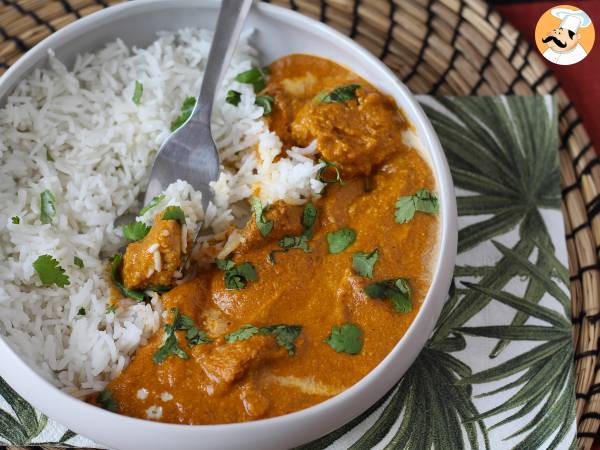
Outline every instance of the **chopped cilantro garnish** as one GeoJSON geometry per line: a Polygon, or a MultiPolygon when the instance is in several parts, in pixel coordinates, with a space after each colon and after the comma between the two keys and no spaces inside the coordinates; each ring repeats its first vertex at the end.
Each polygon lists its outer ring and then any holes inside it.
{"type": "Polygon", "coordinates": [[[363,346],[362,336],[363,332],[356,324],[347,323],[340,326],[333,326],[330,335],[323,341],[338,353],[342,352],[354,355],[359,353],[363,346]]]}
{"type": "Polygon", "coordinates": [[[173,287],[159,284],[157,285],[152,285],[147,287],[146,289],[149,290],[156,292],[162,293],[170,291],[172,288],[173,287]]]}
{"type": "Polygon", "coordinates": [[[237,91],[233,90],[229,90],[227,93],[226,98],[226,102],[234,106],[236,106],[240,103],[241,99],[241,93],[237,91]]]}
{"type": "Polygon", "coordinates": [[[378,249],[374,249],[371,253],[363,252],[357,252],[353,253],[352,258],[352,267],[355,272],[360,275],[364,277],[373,278],[373,268],[379,257],[378,249]]]}
{"type": "Polygon", "coordinates": [[[401,224],[406,223],[413,219],[415,212],[418,211],[431,214],[436,214],[439,208],[439,204],[437,196],[427,189],[421,189],[413,195],[405,196],[400,197],[396,203],[396,212],[395,214],[396,222],[401,224]]]}
{"type": "Polygon", "coordinates": [[[186,223],[185,215],[181,207],[177,206],[168,206],[164,211],[162,216],[162,220],[177,220],[181,225],[185,225],[186,223]]]}
{"type": "Polygon", "coordinates": [[[252,84],[255,93],[257,93],[264,89],[266,85],[266,81],[268,73],[268,68],[253,68],[238,74],[235,78],[235,80],[241,83],[248,84],[252,84]]]}
{"type": "Polygon", "coordinates": [[[100,407],[101,407],[112,412],[118,412],[118,403],[114,400],[111,390],[105,389],[99,393],[96,399],[96,401],[100,407]]]}
{"type": "Polygon", "coordinates": [[[268,256],[268,260],[271,264],[275,264],[275,253],[286,253],[290,250],[295,249],[300,249],[307,253],[311,251],[308,244],[309,240],[312,236],[313,232],[312,228],[316,220],[317,208],[310,202],[305,205],[301,221],[304,231],[302,235],[298,236],[289,235],[285,236],[278,241],[278,245],[282,248],[271,251],[268,256]]]}
{"type": "Polygon", "coordinates": [[[243,289],[248,281],[256,281],[258,278],[254,265],[249,262],[244,262],[236,265],[234,262],[229,259],[223,260],[217,258],[216,263],[218,268],[224,272],[224,281],[226,289],[243,289]]]}
{"type": "Polygon", "coordinates": [[[78,311],[77,315],[81,316],[85,316],[86,315],[86,311],[85,308],[81,307],[78,311]]]}
{"type": "Polygon", "coordinates": [[[84,268],[84,263],[82,259],[77,256],[74,256],[74,264],[80,268],[84,268]]]}
{"type": "Polygon", "coordinates": [[[60,266],[58,261],[48,254],[39,256],[34,262],[33,266],[41,281],[45,285],[50,285],[55,284],[60,287],[64,287],[70,284],[69,277],[65,274],[65,270],[60,266]]]}
{"type": "Polygon", "coordinates": [[[301,249],[305,252],[310,252],[310,249],[308,245],[308,238],[305,234],[300,236],[285,236],[278,241],[279,246],[286,251],[292,249],[301,249]]]}
{"type": "Polygon", "coordinates": [[[340,185],[344,185],[339,168],[337,164],[320,158],[319,163],[324,164],[324,166],[319,169],[316,176],[317,180],[321,181],[322,183],[331,184],[339,183],[340,185]],[[332,170],[335,174],[333,177],[328,175],[328,172],[332,172],[332,170]]]}
{"type": "Polygon", "coordinates": [[[341,86],[336,88],[329,92],[323,92],[317,95],[314,100],[318,103],[343,103],[349,100],[357,98],[356,93],[357,89],[361,87],[357,84],[351,84],[349,85],[341,86]]]}
{"type": "Polygon", "coordinates": [[[337,231],[327,233],[326,238],[328,243],[329,249],[329,253],[334,254],[340,253],[350,246],[356,239],[356,233],[353,229],[349,228],[343,228],[337,231]]]}
{"type": "Polygon", "coordinates": [[[188,120],[191,115],[196,104],[196,98],[190,96],[185,99],[182,104],[181,108],[181,112],[179,116],[171,123],[171,131],[174,131],[180,127],[188,120]]]}
{"type": "Polygon", "coordinates": [[[225,336],[225,340],[229,343],[233,343],[237,341],[244,341],[255,335],[271,335],[275,336],[276,342],[279,346],[287,350],[289,355],[295,354],[296,350],[294,341],[299,335],[303,327],[299,325],[275,325],[262,327],[258,327],[248,324],[241,327],[241,328],[225,336]]]}
{"type": "Polygon", "coordinates": [[[143,84],[136,80],[135,83],[134,94],[133,92],[132,101],[137,105],[141,104],[140,103],[141,97],[143,93],[143,84]]]}
{"type": "Polygon", "coordinates": [[[213,341],[206,335],[206,333],[195,326],[193,319],[187,316],[180,314],[178,308],[172,308],[173,320],[172,324],[165,324],[164,329],[166,337],[163,344],[153,355],[153,361],[157,364],[162,362],[171,355],[175,355],[182,359],[188,359],[189,355],[182,349],[179,346],[175,331],[186,331],[185,337],[189,348],[199,344],[209,343],[213,341]]]}
{"type": "Polygon", "coordinates": [[[44,190],[40,195],[40,219],[43,224],[48,224],[52,222],[52,218],[56,215],[56,199],[53,193],[48,190],[44,190]]]}
{"type": "Polygon", "coordinates": [[[142,216],[147,212],[158,205],[163,199],[164,201],[165,195],[163,194],[151,198],[153,199],[139,212],[139,216],[142,216]]]}
{"type": "Polygon", "coordinates": [[[237,341],[244,341],[257,334],[259,334],[259,327],[254,326],[250,324],[246,324],[241,327],[237,330],[224,336],[225,340],[229,343],[233,343],[237,341]]]}
{"type": "Polygon", "coordinates": [[[137,241],[143,239],[147,235],[151,228],[151,227],[147,225],[142,222],[135,221],[122,227],[123,234],[125,238],[131,241],[137,241]]]}
{"type": "Polygon", "coordinates": [[[13,216],[11,219],[12,224],[20,224],[20,218],[17,216],[13,216]]]}
{"type": "Polygon", "coordinates": [[[260,200],[256,197],[251,197],[250,202],[251,206],[254,212],[256,225],[261,235],[261,236],[265,237],[269,234],[273,227],[273,221],[266,219],[264,215],[268,210],[268,205],[263,206],[260,200]]]}
{"type": "Polygon", "coordinates": [[[316,220],[317,214],[317,210],[315,206],[309,201],[305,206],[303,212],[302,219],[301,221],[305,231],[311,230],[316,220]]]}
{"type": "Polygon", "coordinates": [[[268,256],[268,260],[271,264],[275,264],[275,253],[286,253],[290,250],[295,249],[302,249],[305,253],[309,253],[311,251],[308,244],[309,238],[306,234],[299,236],[285,236],[278,241],[278,245],[282,248],[271,251],[268,256]]]}
{"type": "Polygon", "coordinates": [[[145,299],[145,295],[143,292],[126,288],[123,283],[121,274],[120,270],[123,262],[123,258],[121,254],[117,252],[111,259],[111,272],[112,280],[121,293],[123,295],[138,301],[139,303],[145,299]]]}
{"type": "Polygon", "coordinates": [[[263,116],[265,116],[269,115],[272,111],[272,105],[274,101],[274,97],[267,95],[260,95],[255,97],[255,104],[263,108],[263,116]]]}
{"type": "Polygon", "coordinates": [[[106,306],[105,313],[106,314],[113,314],[115,313],[118,306],[115,302],[114,304],[110,304],[106,306]]]}
{"type": "Polygon", "coordinates": [[[396,312],[409,312],[412,308],[412,292],[408,280],[401,278],[394,279],[377,282],[366,286],[364,290],[367,296],[373,299],[390,299],[396,312]]]}
{"type": "Polygon", "coordinates": [[[208,343],[212,342],[205,332],[196,327],[192,327],[187,330],[186,335],[186,341],[190,347],[200,344],[208,343]]]}
{"type": "Polygon", "coordinates": [[[55,161],[51,154],[49,150],[47,149],[46,153],[46,157],[47,161],[51,162],[55,162],[55,161]]]}

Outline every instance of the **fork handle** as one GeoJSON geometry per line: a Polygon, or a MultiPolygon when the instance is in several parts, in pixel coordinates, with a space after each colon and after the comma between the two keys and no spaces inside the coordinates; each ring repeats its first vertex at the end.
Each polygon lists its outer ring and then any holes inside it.
{"type": "Polygon", "coordinates": [[[216,91],[230,63],[234,51],[237,45],[243,25],[253,0],[223,0],[221,6],[216,27],[205,70],[198,101],[190,120],[196,122],[200,122],[209,126],[216,91]]]}

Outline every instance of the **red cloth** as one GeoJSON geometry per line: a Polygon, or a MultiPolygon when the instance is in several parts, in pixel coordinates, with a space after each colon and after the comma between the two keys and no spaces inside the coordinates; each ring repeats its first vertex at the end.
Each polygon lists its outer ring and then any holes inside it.
{"type": "MultiPolygon", "coordinates": [[[[569,98],[574,104],[577,111],[583,120],[583,124],[595,146],[596,150],[600,155],[600,0],[584,0],[575,2],[562,2],[583,9],[591,18],[596,30],[596,38],[593,48],[586,58],[579,63],[569,66],[559,66],[543,59],[553,71],[569,98]]],[[[535,26],[540,16],[547,10],[562,3],[542,1],[496,5],[496,9],[514,26],[521,32],[523,37],[535,46],[534,39],[535,26]]],[[[600,450],[600,446],[596,449],[600,450]]]]}

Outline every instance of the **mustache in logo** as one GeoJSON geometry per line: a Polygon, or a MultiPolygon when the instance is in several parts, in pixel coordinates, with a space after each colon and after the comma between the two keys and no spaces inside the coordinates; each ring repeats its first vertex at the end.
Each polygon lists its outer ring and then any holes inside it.
{"type": "Polygon", "coordinates": [[[565,48],[567,45],[566,43],[561,41],[557,38],[554,36],[548,36],[542,39],[542,41],[543,43],[547,43],[551,41],[553,41],[557,46],[561,48],[565,48]]]}

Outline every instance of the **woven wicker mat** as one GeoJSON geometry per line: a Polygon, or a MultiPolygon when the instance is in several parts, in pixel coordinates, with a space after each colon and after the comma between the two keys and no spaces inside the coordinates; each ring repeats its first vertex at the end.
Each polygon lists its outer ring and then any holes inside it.
{"type": "MultiPolygon", "coordinates": [[[[600,315],[600,268],[598,257],[600,245],[600,169],[598,158],[574,106],[537,53],[506,20],[481,0],[335,0],[282,0],[273,2],[325,22],[352,38],[378,56],[416,93],[445,95],[554,94],[558,99],[561,140],[560,163],[562,178],[562,208],[566,224],[571,282],[573,329],[575,348],[578,436],[579,448],[588,449],[597,435],[600,424],[600,369],[599,359],[600,315]]],[[[0,0],[0,74],[32,46],[58,29],[86,15],[120,0],[0,0]]]]}

